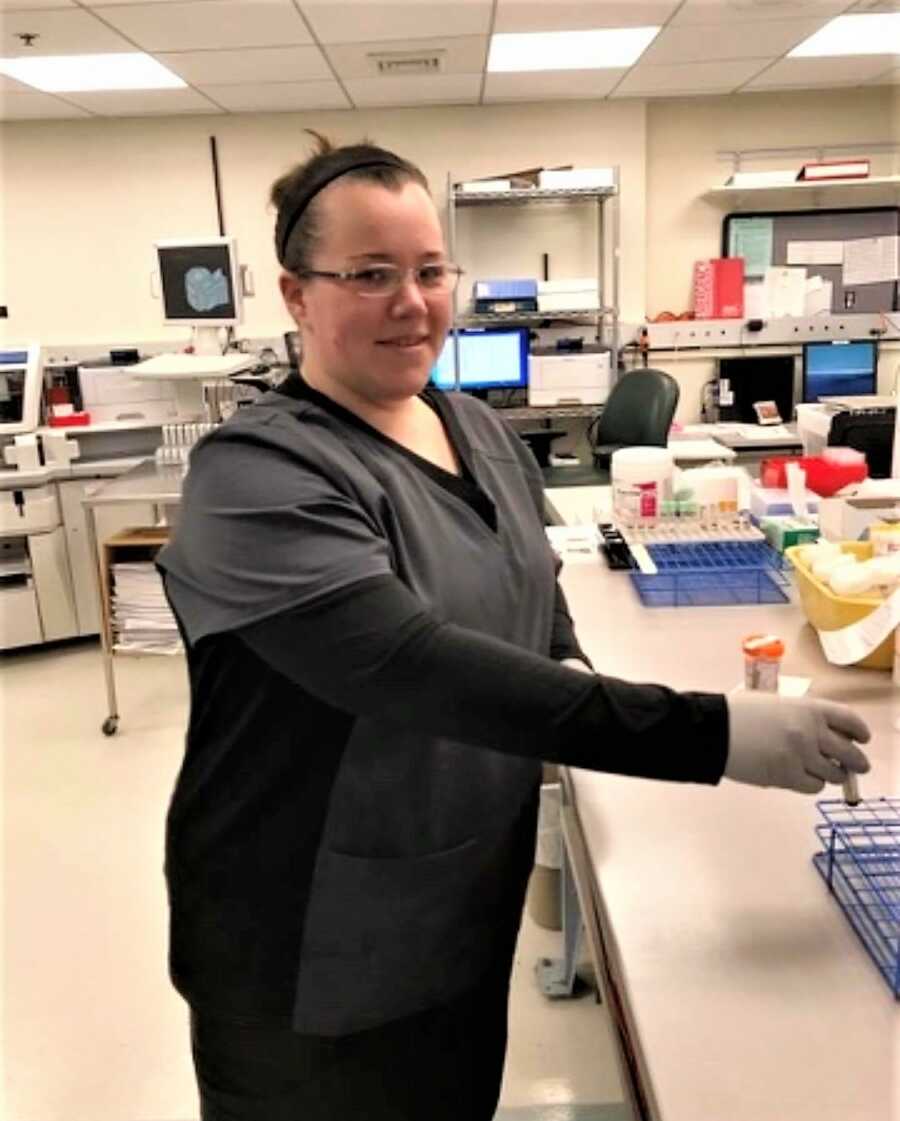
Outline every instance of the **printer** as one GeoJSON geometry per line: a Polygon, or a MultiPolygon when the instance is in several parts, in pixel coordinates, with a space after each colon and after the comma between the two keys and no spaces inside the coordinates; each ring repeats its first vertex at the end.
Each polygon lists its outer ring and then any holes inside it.
{"type": "Polygon", "coordinates": [[[545,347],[533,348],[530,357],[528,400],[529,406],[598,405],[605,402],[611,389],[612,368],[610,348],[600,346],[585,346],[582,350],[569,352],[545,347]]]}

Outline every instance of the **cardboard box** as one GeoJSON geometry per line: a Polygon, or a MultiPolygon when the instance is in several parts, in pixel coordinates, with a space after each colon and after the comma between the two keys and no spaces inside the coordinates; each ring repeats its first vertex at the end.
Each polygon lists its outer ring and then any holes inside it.
{"type": "Polygon", "coordinates": [[[558,280],[537,281],[537,290],[538,310],[596,310],[599,306],[598,286],[596,278],[587,277],[558,280]]]}
{"type": "Polygon", "coordinates": [[[693,281],[693,302],[695,319],[741,318],[744,313],[744,260],[740,257],[711,259],[695,262],[693,281]]]}

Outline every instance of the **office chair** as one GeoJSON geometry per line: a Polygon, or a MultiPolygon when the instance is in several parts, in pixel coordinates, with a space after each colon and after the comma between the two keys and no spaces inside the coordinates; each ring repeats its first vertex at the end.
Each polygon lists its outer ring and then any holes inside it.
{"type": "Polygon", "coordinates": [[[612,453],[621,448],[633,446],[666,446],[670,427],[680,395],[678,384],[672,376],[658,369],[641,368],[622,375],[613,388],[602,411],[592,424],[588,433],[595,465],[608,469],[612,453]]]}
{"type": "Polygon", "coordinates": [[[865,454],[870,478],[888,478],[891,474],[895,417],[895,409],[888,408],[876,411],[848,411],[837,413],[832,419],[827,442],[829,446],[840,446],[852,448],[865,454]]]}

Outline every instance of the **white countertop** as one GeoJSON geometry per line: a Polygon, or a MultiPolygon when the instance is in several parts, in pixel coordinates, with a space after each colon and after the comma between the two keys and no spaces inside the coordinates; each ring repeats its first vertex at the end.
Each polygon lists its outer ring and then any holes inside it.
{"type": "Polygon", "coordinates": [[[731,461],[737,457],[737,452],[712,438],[686,435],[674,435],[668,442],[667,447],[676,461],[693,462],[706,462],[713,460],[731,461]]]}
{"type": "MultiPolygon", "coordinates": [[[[896,1121],[900,1116],[900,1007],[810,862],[816,847],[816,799],[785,792],[744,787],[725,780],[717,787],[661,783],[572,769],[576,803],[610,927],[620,983],[661,1121],[896,1121]]],[[[743,674],[739,639],[757,630],[776,631],[787,643],[784,673],[812,676],[812,694],[848,702],[861,710],[873,727],[872,772],[860,781],[863,796],[900,793],[900,739],[892,724],[900,715],[900,695],[885,672],[835,669],[825,662],[816,637],[796,606],[646,609],[639,605],[627,574],[611,573],[602,563],[565,567],[562,580],[582,644],[600,672],[687,689],[727,692],[743,674]]],[[[553,491],[550,501],[565,507],[567,497],[553,491]]]]}
{"type": "Polygon", "coordinates": [[[84,462],[76,461],[69,464],[51,464],[32,470],[9,469],[0,471],[0,491],[6,491],[48,485],[55,481],[84,478],[112,478],[127,472],[146,459],[146,455],[109,458],[84,462]]]}

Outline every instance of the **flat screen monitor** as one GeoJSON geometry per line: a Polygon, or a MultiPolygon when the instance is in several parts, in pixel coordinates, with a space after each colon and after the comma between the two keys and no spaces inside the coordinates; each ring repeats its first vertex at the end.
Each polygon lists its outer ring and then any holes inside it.
{"type": "Polygon", "coordinates": [[[240,280],[235,239],[227,237],[211,237],[190,241],[160,241],[155,244],[164,309],[164,321],[168,324],[186,324],[204,327],[234,326],[240,322],[241,308],[240,280]]]}
{"type": "MultiPolygon", "coordinates": [[[[529,334],[526,328],[462,329],[457,332],[459,348],[459,388],[465,391],[475,391],[491,389],[526,387],[528,383],[529,334]]],[[[442,389],[454,389],[456,385],[456,350],[452,332],[447,338],[437,362],[431,372],[431,383],[442,389]]]]}
{"type": "Polygon", "coordinates": [[[40,348],[36,343],[0,349],[0,433],[7,435],[27,434],[38,428],[40,417],[41,379],[40,348]]]}
{"type": "Polygon", "coordinates": [[[776,355],[757,354],[748,356],[721,358],[718,363],[720,405],[718,410],[719,420],[751,424],[759,423],[754,406],[755,402],[774,401],[782,420],[788,421],[792,418],[795,404],[795,357],[790,355],[776,355]]]}
{"type": "Polygon", "coordinates": [[[835,341],[806,343],[803,349],[803,403],[816,403],[823,397],[872,395],[876,393],[877,377],[877,347],[875,341],[835,341]]]}

